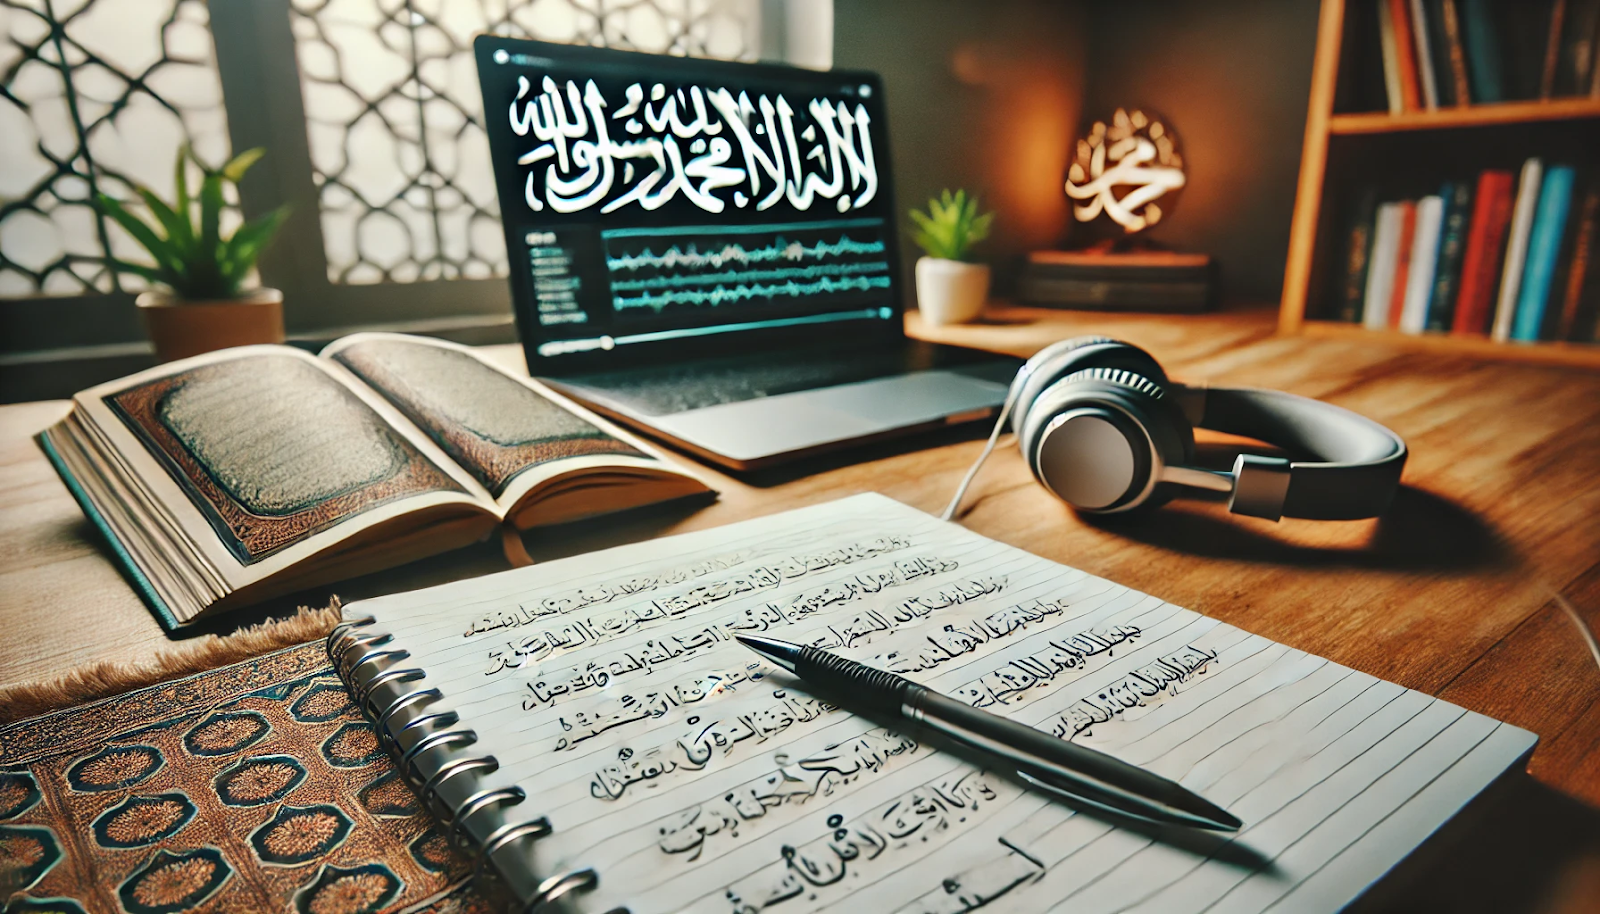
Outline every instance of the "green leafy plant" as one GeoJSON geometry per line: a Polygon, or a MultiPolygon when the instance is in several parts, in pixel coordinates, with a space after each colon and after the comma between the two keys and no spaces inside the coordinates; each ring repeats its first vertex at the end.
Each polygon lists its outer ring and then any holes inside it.
{"type": "Polygon", "coordinates": [[[958,189],[953,193],[945,188],[938,199],[929,199],[927,213],[913,210],[909,214],[916,227],[914,242],[931,257],[953,260],[967,260],[974,245],[988,237],[993,216],[992,212],[979,215],[978,198],[958,189]]]}
{"type": "Polygon", "coordinates": [[[167,287],[179,298],[190,301],[215,301],[239,298],[242,284],[254,268],[259,257],[289,213],[286,205],[242,225],[228,238],[222,238],[219,231],[225,184],[237,185],[249,168],[266,152],[260,147],[242,152],[217,170],[206,166],[187,146],[180,149],[175,168],[175,199],[169,204],[144,187],[134,187],[155,221],[155,225],[138,217],[121,203],[103,194],[96,194],[97,208],[127,231],[151,255],[153,266],[112,259],[108,262],[115,269],[167,287]],[[190,197],[187,164],[192,161],[203,175],[195,198],[190,197]]]}

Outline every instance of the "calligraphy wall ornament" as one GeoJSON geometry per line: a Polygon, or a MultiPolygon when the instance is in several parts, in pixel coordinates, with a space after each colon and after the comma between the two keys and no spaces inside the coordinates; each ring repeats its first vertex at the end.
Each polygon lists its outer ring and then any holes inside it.
{"type": "Polygon", "coordinates": [[[1088,224],[1103,214],[1130,235],[1156,224],[1171,211],[1176,192],[1187,182],[1176,138],[1169,126],[1140,110],[1118,108],[1109,122],[1096,121],[1086,136],[1078,140],[1065,185],[1065,192],[1072,201],[1075,221],[1088,224]]]}

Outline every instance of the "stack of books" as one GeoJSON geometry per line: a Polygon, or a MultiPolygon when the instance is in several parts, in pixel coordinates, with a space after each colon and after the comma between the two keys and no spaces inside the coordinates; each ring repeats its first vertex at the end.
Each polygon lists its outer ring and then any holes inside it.
{"type": "Polygon", "coordinates": [[[1092,249],[1080,251],[1036,251],[1029,254],[1018,278],[1016,297],[1022,303],[1047,307],[1101,310],[1200,312],[1213,306],[1216,293],[1215,271],[1210,255],[1147,249],[1125,251],[1092,249]]]}
{"type": "Polygon", "coordinates": [[[1595,341],[1600,300],[1600,268],[1596,267],[1597,218],[1600,214],[1600,175],[1580,181],[1574,167],[1528,159],[1517,177],[1507,170],[1487,169],[1470,181],[1446,181],[1438,193],[1420,198],[1379,202],[1375,191],[1364,194],[1347,226],[1344,264],[1333,299],[1337,320],[1360,323],[1370,329],[1394,329],[1409,333],[1450,332],[1461,335],[1489,335],[1497,341],[1595,341]]]}
{"type": "Polygon", "coordinates": [[[1382,60],[1383,93],[1391,114],[1469,104],[1567,96],[1600,97],[1600,66],[1596,65],[1596,51],[1600,46],[1600,0],[1376,0],[1376,44],[1382,60]]]}

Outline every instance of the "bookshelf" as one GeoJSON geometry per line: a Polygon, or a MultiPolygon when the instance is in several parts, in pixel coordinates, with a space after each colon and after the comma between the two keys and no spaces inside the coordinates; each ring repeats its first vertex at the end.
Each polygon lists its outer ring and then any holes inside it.
{"type": "Polygon", "coordinates": [[[1305,135],[1279,322],[1281,333],[1382,341],[1423,351],[1451,352],[1478,357],[1600,369],[1600,344],[1551,342],[1499,344],[1486,338],[1435,333],[1415,334],[1366,329],[1357,324],[1321,319],[1343,248],[1342,203],[1381,175],[1397,187],[1437,187],[1444,176],[1440,161],[1463,164],[1462,173],[1486,166],[1510,167],[1527,155],[1564,154],[1577,161],[1593,160],[1592,150],[1600,147],[1600,98],[1569,98],[1470,105],[1396,114],[1348,109],[1357,66],[1376,64],[1353,44],[1362,38],[1346,13],[1367,0],[1322,0],[1305,135]]]}

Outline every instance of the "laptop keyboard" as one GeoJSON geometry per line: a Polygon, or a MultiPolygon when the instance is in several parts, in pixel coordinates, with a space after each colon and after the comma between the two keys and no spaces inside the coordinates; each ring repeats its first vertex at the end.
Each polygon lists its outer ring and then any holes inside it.
{"type": "Polygon", "coordinates": [[[873,349],[808,348],[697,360],[688,364],[667,364],[560,379],[565,385],[582,393],[593,391],[600,398],[647,415],[662,416],[705,407],[861,381],[937,367],[948,367],[981,359],[983,355],[967,350],[913,343],[902,347],[880,347],[873,349]]]}

